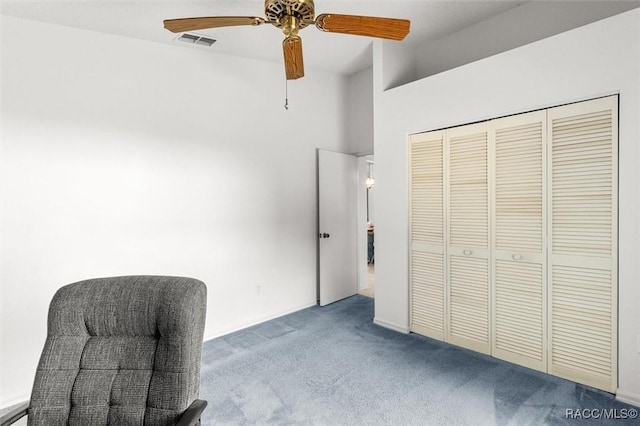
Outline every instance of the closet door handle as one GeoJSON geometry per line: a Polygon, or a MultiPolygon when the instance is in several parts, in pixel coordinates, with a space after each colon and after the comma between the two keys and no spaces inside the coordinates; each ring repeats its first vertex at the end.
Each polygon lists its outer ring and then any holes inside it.
{"type": "Polygon", "coordinates": [[[470,256],[472,253],[472,251],[467,249],[466,248],[463,252],[464,255],[466,256],[470,256]]]}
{"type": "Polygon", "coordinates": [[[522,258],[522,256],[521,255],[516,253],[517,254],[513,254],[512,257],[515,260],[521,260],[522,258]]]}

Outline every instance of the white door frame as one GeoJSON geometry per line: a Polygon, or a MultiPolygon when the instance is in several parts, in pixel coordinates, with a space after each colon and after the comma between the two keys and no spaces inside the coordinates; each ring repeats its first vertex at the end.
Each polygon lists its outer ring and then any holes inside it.
{"type": "Polygon", "coordinates": [[[358,210],[357,223],[358,259],[358,291],[368,287],[367,247],[367,191],[365,182],[368,176],[368,172],[367,161],[374,161],[374,155],[365,155],[358,158],[357,208],[358,210]]]}

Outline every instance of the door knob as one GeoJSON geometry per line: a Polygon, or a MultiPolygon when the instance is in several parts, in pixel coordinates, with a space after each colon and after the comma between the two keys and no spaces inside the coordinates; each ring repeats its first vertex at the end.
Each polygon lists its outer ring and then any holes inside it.
{"type": "Polygon", "coordinates": [[[326,233],[323,233],[322,236],[324,238],[330,238],[330,234],[326,233]]]}

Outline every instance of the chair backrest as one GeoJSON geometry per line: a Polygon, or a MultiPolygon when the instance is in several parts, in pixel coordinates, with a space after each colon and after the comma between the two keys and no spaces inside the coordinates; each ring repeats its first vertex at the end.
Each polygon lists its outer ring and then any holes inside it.
{"type": "Polygon", "coordinates": [[[67,285],[58,290],[50,304],[48,322],[48,334],[35,377],[28,417],[28,425],[172,425],[199,393],[200,367],[206,308],[206,285],[192,278],[149,276],[126,276],[120,277],[93,279],[67,285]]]}

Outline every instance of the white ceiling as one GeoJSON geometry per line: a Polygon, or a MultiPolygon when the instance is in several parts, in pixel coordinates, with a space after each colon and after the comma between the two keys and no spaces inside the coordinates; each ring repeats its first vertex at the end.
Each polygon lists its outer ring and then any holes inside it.
{"type": "MultiPolygon", "coordinates": [[[[0,0],[2,14],[82,29],[155,42],[171,44],[178,48],[201,48],[203,53],[216,52],[276,62],[282,62],[281,31],[271,26],[224,28],[195,32],[218,40],[211,48],[193,47],[175,40],[177,35],[163,29],[163,19],[204,16],[264,16],[264,0],[195,0],[175,1],[153,0],[75,0],[69,1],[47,0],[0,0]]],[[[315,0],[316,13],[336,13],[405,18],[411,20],[411,33],[402,43],[416,47],[430,43],[517,7],[530,6],[532,2],[500,0],[403,0],[315,0]]],[[[359,71],[371,65],[371,38],[325,33],[310,27],[302,31],[306,68],[317,68],[347,74],[359,71]]],[[[638,1],[583,1],[569,0],[572,6],[561,9],[566,16],[554,16],[555,26],[545,21],[551,35],[566,30],[567,25],[576,26],[575,12],[584,16],[586,9],[594,9],[580,24],[597,20],[638,6],[638,1]]],[[[514,29],[511,25],[511,31],[518,31],[521,45],[523,27],[514,29]]],[[[541,7],[549,2],[534,2],[541,7]]],[[[527,27],[534,28],[537,24],[533,22],[527,27]]],[[[503,37],[510,37],[507,31],[503,37]]]]}

